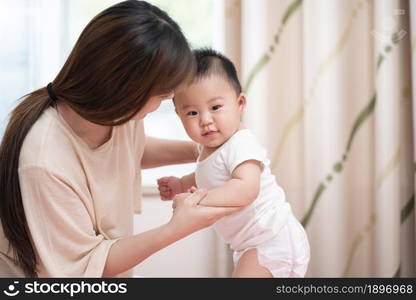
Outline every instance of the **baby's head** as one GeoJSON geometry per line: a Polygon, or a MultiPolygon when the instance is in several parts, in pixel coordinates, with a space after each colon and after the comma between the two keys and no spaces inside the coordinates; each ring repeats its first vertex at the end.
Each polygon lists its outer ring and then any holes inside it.
{"type": "Polygon", "coordinates": [[[209,148],[216,148],[220,146],[242,127],[241,120],[245,106],[246,100],[241,88],[234,65],[229,59],[211,49],[201,49],[199,50],[194,50],[197,68],[193,80],[187,85],[182,87],[175,92],[175,108],[177,113],[180,118],[187,133],[192,140],[209,148]]]}

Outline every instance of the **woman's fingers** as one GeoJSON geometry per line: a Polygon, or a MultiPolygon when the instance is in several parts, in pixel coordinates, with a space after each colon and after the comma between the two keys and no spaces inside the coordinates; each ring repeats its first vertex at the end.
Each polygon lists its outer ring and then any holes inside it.
{"type": "Polygon", "coordinates": [[[195,190],[191,195],[186,198],[186,200],[190,202],[190,203],[196,205],[200,203],[203,198],[207,195],[207,191],[202,189],[198,189],[200,190],[195,190]]]}
{"type": "Polygon", "coordinates": [[[187,189],[187,193],[193,193],[198,189],[196,187],[192,187],[187,189]]]}
{"type": "Polygon", "coordinates": [[[176,226],[178,231],[188,234],[209,226],[216,222],[216,221],[222,217],[236,212],[242,209],[244,207],[218,207],[202,206],[197,204],[207,195],[207,190],[197,190],[193,193],[182,193],[175,196],[172,203],[173,212],[171,222],[176,226]]]}
{"type": "Polygon", "coordinates": [[[176,194],[174,197],[174,202],[176,202],[176,206],[180,205],[180,203],[187,203],[187,205],[191,206],[195,206],[207,195],[207,191],[205,190],[197,190],[193,193],[184,193],[176,194]]]}
{"type": "Polygon", "coordinates": [[[178,193],[180,194],[176,194],[174,198],[175,201],[182,201],[191,195],[190,193],[178,193]]]}

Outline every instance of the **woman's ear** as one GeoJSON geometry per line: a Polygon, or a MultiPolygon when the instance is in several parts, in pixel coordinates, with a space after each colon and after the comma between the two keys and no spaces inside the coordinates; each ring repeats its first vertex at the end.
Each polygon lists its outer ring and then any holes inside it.
{"type": "Polygon", "coordinates": [[[172,101],[175,109],[175,113],[178,115],[178,113],[176,105],[175,99],[173,96],[172,101]]]}

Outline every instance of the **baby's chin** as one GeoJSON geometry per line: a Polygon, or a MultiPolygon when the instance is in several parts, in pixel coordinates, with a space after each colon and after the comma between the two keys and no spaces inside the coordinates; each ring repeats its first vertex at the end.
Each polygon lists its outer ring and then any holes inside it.
{"type": "Polygon", "coordinates": [[[202,145],[206,148],[208,148],[214,150],[221,146],[226,141],[221,141],[223,142],[217,142],[201,143],[201,145],[202,145]]]}
{"type": "Polygon", "coordinates": [[[229,138],[230,137],[225,138],[225,137],[221,135],[219,138],[216,138],[209,141],[202,139],[201,138],[199,144],[200,144],[207,148],[215,149],[223,145],[229,138]]]}

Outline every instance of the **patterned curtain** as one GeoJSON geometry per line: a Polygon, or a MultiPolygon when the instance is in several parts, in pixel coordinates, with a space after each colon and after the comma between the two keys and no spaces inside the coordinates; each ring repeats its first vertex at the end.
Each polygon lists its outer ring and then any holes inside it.
{"type": "Polygon", "coordinates": [[[407,0],[225,0],[225,51],[237,64],[248,99],[245,124],[254,131],[269,151],[273,171],[279,184],[283,187],[296,215],[306,228],[311,243],[311,261],[307,277],[416,277],[416,251],[414,194],[415,190],[415,169],[416,111],[413,105],[415,97],[412,92],[416,87],[415,72],[416,2],[407,0]]]}

